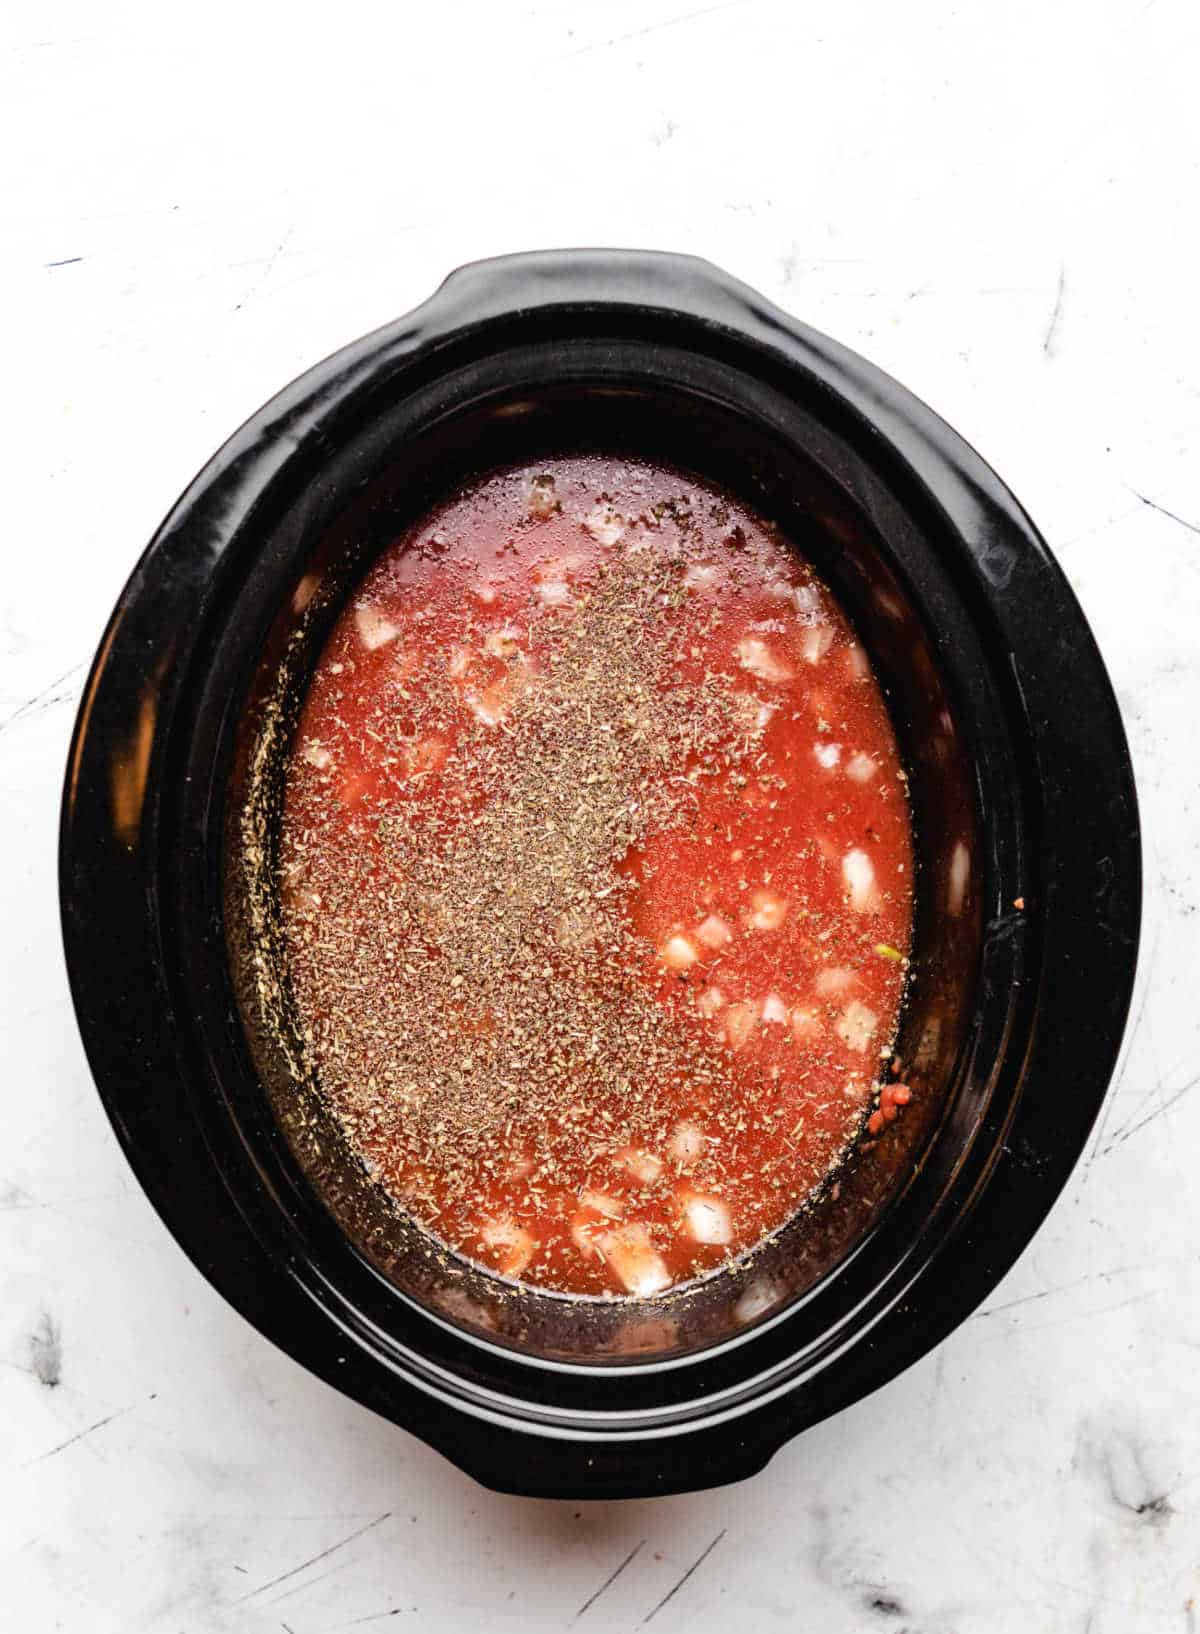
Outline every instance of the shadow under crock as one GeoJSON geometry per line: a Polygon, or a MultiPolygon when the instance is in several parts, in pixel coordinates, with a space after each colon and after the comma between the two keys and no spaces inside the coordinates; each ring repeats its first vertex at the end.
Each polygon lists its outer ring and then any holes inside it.
{"type": "Polygon", "coordinates": [[[1032,1234],[1080,1152],[1115,1060],[1134,971],[1140,891],[1136,811],[1127,752],[1104,669],[1070,590],[1024,514],[980,459],[900,386],[701,263],[652,255],[570,252],[480,264],[454,275],[426,307],[320,365],[257,415],[184,495],[127,587],[84,697],[64,804],[62,905],[76,1005],[102,1094],[144,1186],[200,1266],[254,1322],[308,1365],[502,1489],[586,1497],[709,1486],[750,1473],[788,1436],[896,1374],[978,1304],[1032,1234]],[[270,867],[289,732],[308,674],[340,606],[377,553],[460,484],[494,467],[579,449],[624,453],[680,466],[730,489],[792,538],[843,601],[884,687],[910,780],[918,859],[915,955],[899,1046],[915,1097],[904,1118],[859,1149],[820,1198],[738,1268],[653,1301],[582,1299],[517,1288],[441,1251],[379,1196],[300,1073],[270,867]],[[97,972],[83,945],[115,913],[133,969],[97,972]],[[171,1147],[193,1144],[186,1175],[171,1147]]]}

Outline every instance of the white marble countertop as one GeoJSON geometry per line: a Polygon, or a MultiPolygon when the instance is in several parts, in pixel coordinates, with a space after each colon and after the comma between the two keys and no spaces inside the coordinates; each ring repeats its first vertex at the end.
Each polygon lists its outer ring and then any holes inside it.
{"type": "Polygon", "coordinates": [[[0,602],[0,836],[6,861],[0,994],[6,1069],[0,1192],[0,1627],[24,1634],[332,1634],[336,1630],[802,1630],[806,1634],[1193,1634],[1200,1625],[1200,1044],[1196,722],[1200,704],[1200,350],[1196,292],[1200,19],[1190,0],[803,6],[780,0],[601,0],[332,7],[25,4],[8,7],[0,59],[5,495],[0,602]],[[993,462],[1039,520],[1083,601],[1113,673],[1136,757],[1145,829],[1147,893],[1142,969],[1122,1070],[1086,1157],[1038,1238],[981,1313],[890,1387],[784,1449],[766,1473],[737,1488],[654,1502],[566,1506],[489,1495],[416,1441],[310,1378],[229,1310],[178,1250],[132,1180],[99,1106],[76,1034],[62,969],[54,877],[59,780],[82,673],[129,568],[172,498],[230,429],[301,367],[420,300],[456,262],[505,250],[574,242],[698,250],[881,364],[933,404],[993,462]]]}

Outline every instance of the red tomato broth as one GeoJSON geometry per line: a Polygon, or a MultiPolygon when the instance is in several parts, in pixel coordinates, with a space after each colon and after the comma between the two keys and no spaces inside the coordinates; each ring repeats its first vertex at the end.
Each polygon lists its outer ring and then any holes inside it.
{"type": "MultiPolygon", "coordinates": [[[[312,676],[288,770],[280,863],[291,984],[314,1073],[370,1173],[442,1242],[500,1273],[568,1293],[650,1293],[719,1267],[786,1222],[834,1171],[870,1112],[898,1018],[911,931],[912,833],[902,771],[882,695],[844,614],[794,550],[754,514],[695,478],[629,461],[581,456],[494,475],[460,496],[386,550],[336,624],[312,676]],[[554,772],[559,721],[576,722],[588,711],[587,753],[611,743],[619,765],[586,881],[549,928],[538,921],[545,892],[514,925],[512,979],[476,967],[447,920],[438,857],[472,868],[472,835],[515,818],[511,881],[480,880],[502,906],[538,874],[544,836],[519,763],[522,746],[554,772]],[[623,692],[601,664],[595,732],[590,694],[571,695],[572,635],[620,607],[625,585],[641,614],[626,649],[640,667],[623,692]],[[415,1029],[452,1096],[464,1095],[471,1127],[446,1124],[405,1040],[415,1029]],[[612,1056],[654,1062],[646,1081],[597,1078],[597,1003],[613,1018],[612,1056]],[[663,706],[663,731],[637,746],[648,685],[663,706]],[[691,698],[708,731],[691,742],[681,721],[691,698]],[[492,1109],[476,1083],[484,1058],[498,1088],[492,1109]],[[528,1070],[530,1058],[555,1069],[555,1095],[528,1070]],[[623,846],[624,823],[636,831],[640,805],[658,820],[623,846]],[[528,1046],[543,1006],[553,1038],[528,1046]]],[[[608,775],[603,758],[567,799],[559,779],[544,785],[548,829],[567,827],[608,775]]]]}

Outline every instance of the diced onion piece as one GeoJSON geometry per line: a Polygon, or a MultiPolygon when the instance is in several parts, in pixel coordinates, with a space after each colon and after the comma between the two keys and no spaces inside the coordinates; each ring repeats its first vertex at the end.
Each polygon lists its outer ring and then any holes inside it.
{"type": "Polygon", "coordinates": [[[748,1003],[736,1003],[728,1007],[724,1017],[724,1027],[725,1035],[732,1048],[739,1049],[746,1043],[752,1034],[759,1020],[759,1012],[756,1006],[748,1003]]]}
{"type": "Polygon", "coordinates": [[[791,598],[797,613],[804,617],[811,618],[823,612],[823,604],[819,593],[812,584],[806,583],[791,587],[791,598]]]}
{"type": "Polygon", "coordinates": [[[720,570],[716,565],[707,563],[697,563],[689,565],[685,572],[683,582],[686,588],[692,590],[706,589],[716,582],[720,570]]]}
{"type": "Polygon", "coordinates": [[[422,669],[422,662],[419,656],[413,653],[397,650],[392,653],[392,663],[394,667],[394,678],[404,682],[412,678],[422,669]]]}
{"type": "Polygon", "coordinates": [[[495,603],[498,596],[498,591],[495,585],[485,582],[472,587],[472,593],[477,600],[487,607],[495,603]]]}
{"type": "Polygon", "coordinates": [[[545,580],[537,583],[534,588],[537,596],[546,606],[566,606],[572,604],[574,599],[569,585],[559,580],[545,580]]]}
{"type": "Polygon", "coordinates": [[[857,1000],[853,1000],[846,1007],[836,1026],[836,1032],[849,1049],[861,1052],[866,1051],[877,1029],[879,1018],[875,1011],[857,1000]]]}
{"type": "Polygon", "coordinates": [[[709,916],[695,929],[695,934],[709,949],[717,950],[733,939],[733,929],[719,916],[714,914],[709,916]]]}
{"type": "Polygon", "coordinates": [[[756,637],[747,637],[739,641],[735,650],[739,665],[761,679],[773,682],[782,682],[791,678],[792,672],[770,649],[762,640],[756,637]]]}
{"type": "Polygon", "coordinates": [[[823,997],[838,994],[846,991],[857,983],[857,975],[847,967],[831,966],[820,971],[815,978],[814,985],[816,993],[823,997]]]}
{"type": "Polygon", "coordinates": [[[624,519],[606,503],[600,502],[583,520],[583,527],[600,545],[609,546],[615,544],[622,536],[625,530],[624,519]]]}
{"type": "Polygon", "coordinates": [[[360,770],[350,772],[343,780],[338,791],[338,798],[343,805],[350,806],[359,802],[372,790],[372,780],[367,772],[360,770]]]}
{"type": "Polygon", "coordinates": [[[674,1346],[679,1337],[679,1327],[677,1322],[667,1317],[660,1317],[655,1319],[624,1323],[617,1330],[608,1347],[618,1354],[629,1355],[649,1353],[660,1353],[674,1346]]]}
{"type": "Polygon", "coordinates": [[[597,1240],[607,1262],[628,1291],[638,1297],[650,1297],[670,1286],[671,1277],[663,1260],[654,1248],[647,1228],[641,1223],[629,1223],[605,1234],[597,1240]]]}
{"type": "Polygon", "coordinates": [[[686,937],[677,934],[671,937],[658,950],[658,958],[670,968],[679,971],[687,969],[696,962],[698,955],[694,946],[686,937]]]}
{"type": "Polygon", "coordinates": [[[842,873],[850,898],[851,904],[858,912],[870,911],[877,903],[877,893],[875,889],[875,871],[871,858],[864,852],[856,848],[846,853],[842,861],[842,873]]]}
{"type": "Polygon", "coordinates": [[[521,632],[512,626],[506,625],[499,629],[488,632],[484,639],[483,651],[490,656],[507,659],[513,657],[520,650],[519,639],[521,632]]]}
{"type": "Polygon", "coordinates": [[[464,702],[471,714],[484,725],[494,726],[503,718],[503,710],[486,701],[480,696],[472,693],[467,695],[464,702]]]}
{"type": "Polygon", "coordinates": [[[569,1223],[570,1236],[577,1249],[585,1259],[590,1259],[596,1252],[598,1239],[604,1236],[606,1229],[606,1223],[602,1217],[589,1210],[581,1210],[572,1214],[569,1223]]]}
{"type": "Polygon", "coordinates": [[[493,1308],[471,1298],[462,1287],[456,1284],[445,1283],[431,1290],[433,1300],[445,1312],[460,1321],[490,1330],[496,1328],[496,1316],[493,1308]]]}
{"type": "Polygon", "coordinates": [[[787,916],[788,904],[772,892],[763,887],[754,891],[751,896],[751,911],[746,919],[751,929],[767,931],[779,928],[787,916]]]}
{"type": "Polygon", "coordinates": [[[716,986],[711,986],[703,991],[696,999],[697,1008],[703,1016],[711,1018],[725,1005],[725,997],[721,989],[716,986]]]}
{"type": "Polygon", "coordinates": [[[445,764],[449,752],[445,741],[440,738],[431,736],[417,742],[408,750],[406,758],[409,775],[415,778],[427,775],[438,770],[445,764]]]}
{"type": "Polygon", "coordinates": [[[609,1194],[589,1189],[580,1194],[580,1202],[583,1207],[609,1219],[620,1219],[624,1212],[623,1204],[609,1194]]]}
{"type": "Polygon", "coordinates": [[[559,509],[559,505],[554,478],[548,474],[541,474],[533,478],[530,484],[527,506],[528,514],[535,520],[546,520],[559,509]]]}
{"type": "Polygon", "coordinates": [[[692,1167],[704,1155],[707,1144],[706,1138],[699,1126],[687,1119],[676,1124],[667,1143],[667,1153],[674,1163],[682,1168],[692,1167]]]}
{"type": "Polygon", "coordinates": [[[474,656],[470,648],[462,645],[457,645],[451,648],[447,664],[447,671],[452,679],[461,679],[467,672],[471,665],[474,656]]]}
{"type": "Polygon", "coordinates": [[[596,927],[583,908],[571,906],[558,916],[554,929],[555,940],[564,951],[578,953],[593,945],[597,939],[596,927]]]}
{"type": "Polygon", "coordinates": [[[434,1194],[433,1181],[429,1170],[422,1165],[412,1165],[404,1169],[403,1174],[389,1176],[387,1182],[391,1190],[400,1198],[414,1200],[431,1199],[434,1194]]]}
{"type": "Polygon", "coordinates": [[[586,1259],[598,1251],[603,1254],[608,1232],[614,1222],[622,1217],[624,1210],[622,1202],[609,1194],[595,1189],[585,1189],[580,1196],[580,1208],[570,1217],[569,1228],[572,1241],[586,1259]]]}
{"type": "Polygon", "coordinates": [[[970,856],[967,846],[960,839],[955,845],[950,858],[948,878],[948,901],[949,911],[956,916],[961,913],[965,898],[970,869],[970,856]]]}
{"type": "Polygon", "coordinates": [[[737,724],[740,730],[749,733],[761,731],[769,722],[771,717],[776,711],[777,706],[764,703],[754,692],[735,692],[733,701],[737,712],[737,724]]]}
{"type": "Polygon", "coordinates": [[[537,1241],[529,1231],[510,1220],[485,1221],[480,1230],[480,1238],[489,1249],[505,1251],[500,1259],[499,1268],[502,1275],[518,1276],[528,1265],[537,1247],[537,1241]]]}
{"type": "Polygon", "coordinates": [[[368,651],[375,651],[397,638],[401,629],[384,615],[376,606],[360,606],[355,611],[355,624],[360,640],[368,651]]]}
{"type": "Polygon", "coordinates": [[[787,1025],[789,1018],[789,1009],[777,993],[770,993],[764,1000],[762,1006],[762,1021],[768,1024],[787,1025]]]}
{"type": "Polygon", "coordinates": [[[319,911],[322,899],[320,893],[306,886],[300,885],[287,892],[286,904],[295,912],[306,918],[314,917],[319,911]]]}
{"type": "Polygon", "coordinates": [[[311,739],[306,742],[303,751],[303,758],[314,767],[319,770],[325,770],[331,763],[332,757],[330,751],[316,739],[311,739]]]}
{"type": "Polygon", "coordinates": [[[931,1017],[922,1034],[912,1065],[922,1071],[929,1072],[935,1067],[941,1046],[942,1018],[936,1015],[931,1017]]]}
{"type": "Polygon", "coordinates": [[[854,679],[861,681],[868,679],[870,675],[870,667],[865,650],[856,642],[851,644],[846,648],[845,657],[846,665],[854,679]]]}
{"type": "Polygon", "coordinates": [[[724,1245],[730,1242],[733,1234],[729,1210],[723,1200],[716,1196],[685,1193],[681,1200],[688,1234],[699,1243],[707,1245],[724,1245]]]}
{"type": "Polygon", "coordinates": [[[816,1012],[809,1008],[795,1007],[791,1013],[791,1024],[794,1037],[801,1042],[811,1041],[822,1036],[824,1029],[820,1018],[816,1012]]]}
{"type": "Polygon", "coordinates": [[[779,1290],[767,1279],[757,1279],[749,1285],[736,1302],[733,1313],[736,1320],[741,1323],[748,1323],[765,1314],[779,1299],[779,1290]]]}
{"type": "Polygon", "coordinates": [[[871,756],[861,752],[857,752],[848,761],[845,770],[848,777],[860,783],[867,783],[875,776],[878,770],[877,762],[871,756]]]}
{"type": "Polygon", "coordinates": [[[292,597],[292,607],[294,612],[299,614],[308,606],[320,585],[321,581],[320,574],[304,574],[297,584],[292,597]]]}
{"type": "Polygon", "coordinates": [[[808,663],[814,665],[820,662],[828,652],[833,642],[834,632],[831,626],[824,624],[815,624],[806,629],[801,637],[800,646],[802,655],[808,663]]]}
{"type": "Polygon", "coordinates": [[[508,687],[501,681],[479,693],[469,691],[463,695],[464,705],[480,723],[490,727],[499,724],[506,714],[510,695],[508,687]]]}
{"type": "Polygon", "coordinates": [[[841,757],[841,745],[824,741],[818,741],[814,746],[814,755],[820,765],[826,769],[834,769],[838,764],[841,757]]]}
{"type": "Polygon", "coordinates": [[[615,1153],[616,1161],[638,1182],[646,1185],[653,1184],[661,1174],[663,1166],[662,1162],[657,1156],[643,1148],[632,1146],[628,1146],[615,1153]]]}

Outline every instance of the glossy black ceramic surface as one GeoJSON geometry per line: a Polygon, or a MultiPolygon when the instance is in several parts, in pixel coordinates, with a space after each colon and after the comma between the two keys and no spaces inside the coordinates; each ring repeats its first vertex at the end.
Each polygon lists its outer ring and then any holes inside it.
{"type": "Polygon", "coordinates": [[[936,1343],[983,1298],[1029,1240],[1078,1159],[1115,1063],[1133,980],[1140,904],[1140,855],[1132,774],[1113,694],[1082,614],[1046,546],[1000,480],[945,424],[888,377],[700,261],[638,253],[563,251],[462,268],[422,308],[321,363],[256,414],[195,479],[139,562],[106,631],[80,709],[66,780],[60,857],[63,922],[72,989],[89,1058],[111,1119],[143,1186],[179,1241],[217,1288],[263,1332],[320,1376],[438,1447],[479,1479],[504,1490],[578,1496],[632,1495],[703,1487],[751,1474],[791,1435],[884,1383],[936,1343]],[[732,488],[783,526],[839,592],[884,682],[910,774],[919,853],[917,958],[901,1044],[924,1093],[902,1132],[855,1156],[836,1190],[740,1273],[666,1307],[498,1297],[494,1279],[461,1267],[449,1282],[384,1218],[332,1132],[314,1145],[289,1120],[291,1085],[255,1015],[246,897],[236,846],[265,699],[282,674],[294,699],[326,629],[371,554],[459,481],[495,465],[575,446],[626,450],[679,463],[732,488]]]}

